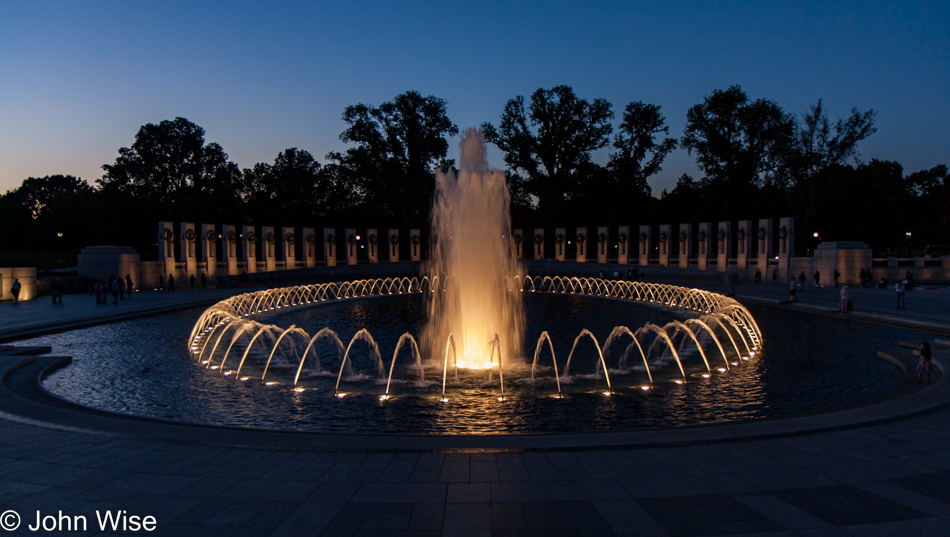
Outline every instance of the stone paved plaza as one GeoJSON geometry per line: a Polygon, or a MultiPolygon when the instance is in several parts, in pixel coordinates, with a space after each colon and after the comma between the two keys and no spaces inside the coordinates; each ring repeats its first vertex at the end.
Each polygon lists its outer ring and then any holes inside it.
{"type": "MultiPolygon", "coordinates": [[[[317,435],[298,435],[284,446],[279,435],[263,440],[264,433],[248,433],[246,442],[202,428],[174,427],[176,434],[145,423],[53,409],[48,414],[7,388],[6,380],[0,391],[0,512],[14,510],[23,518],[15,535],[27,535],[39,509],[42,515],[86,516],[89,530],[64,535],[97,534],[96,511],[124,510],[130,515],[156,517],[155,535],[406,535],[563,535],[698,536],[702,535],[913,536],[950,535],[950,408],[941,402],[928,411],[861,425],[831,422],[819,432],[781,434],[755,423],[735,441],[718,438],[719,426],[692,428],[680,443],[562,449],[538,445],[522,450],[516,440],[504,448],[476,450],[412,447],[388,450],[383,444],[333,447],[317,435]]],[[[856,320],[931,330],[940,339],[950,332],[950,292],[919,290],[907,294],[908,310],[891,310],[893,292],[853,289],[856,320]]],[[[91,297],[66,296],[65,306],[55,308],[45,300],[0,305],[0,334],[98,322],[131,304],[96,307],[91,297]]],[[[141,294],[133,299],[140,314],[216,300],[232,291],[141,294]]],[[[795,307],[827,315],[837,302],[836,289],[805,289],[795,307]]],[[[785,297],[784,285],[736,285],[739,301],[773,303],[785,297]]],[[[948,383],[942,379],[935,386],[912,389],[947,400],[948,383]]],[[[939,349],[934,356],[947,364],[949,352],[939,349]]],[[[729,286],[700,284],[715,291],[728,290],[729,286]]],[[[15,358],[3,357],[4,371],[15,358]]]]}

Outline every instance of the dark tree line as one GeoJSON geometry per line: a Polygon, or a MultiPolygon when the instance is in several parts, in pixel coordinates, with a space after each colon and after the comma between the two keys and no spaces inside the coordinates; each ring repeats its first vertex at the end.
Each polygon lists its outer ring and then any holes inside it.
{"type": "MultiPolygon", "coordinates": [[[[944,164],[906,175],[898,162],[858,161],[858,143],[874,133],[875,111],[852,110],[846,117],[830,120],[820,100],[800,116],[785,112],[774,100],[750,98],[738,85],[712,92],[686,112],[686,125],[680,139],[671,136],[660,106],[639,101],[627,103],[616,125],[613,105],[604,99],[582,99],[568,86],[558,86],[508,100],[497,123],[483,123],[485,138],[503,151],[516,225],[527,227],[626,225],[752,219],[790,215],[798,217],[800,251],[812,247],[811,230],[820,232],[822,240],[865,240],[878,251],[950,244],[950,189],[944,164]],[[661,171],[665,157],[679,147],[694,155],[703,177],[682,176],[672,189],[655,196],[648,181],[661,171]],[[594,152],[607,149],[605,165],[595,163],[594,152]]],[[[303,226],[426,227],[435,171],[455,166],[448,157],[449,137],[459,134],[443,99],[408,91],[378,106],[356,103],[343,111],[345,151],[328,153],[323,164],[302,148],[287,148],[269,162],[241,169],[216,142],[206,142],[204,129],[182,117],[142,126],[130,147],[124,147],[93,186],[70,175],[27,178],[20,187],[0,196],[0,263],[27,251],[46,250],[68,257],[90,244],[129,244],[147,256],[153,251],[157,220],[303,226]]]]}

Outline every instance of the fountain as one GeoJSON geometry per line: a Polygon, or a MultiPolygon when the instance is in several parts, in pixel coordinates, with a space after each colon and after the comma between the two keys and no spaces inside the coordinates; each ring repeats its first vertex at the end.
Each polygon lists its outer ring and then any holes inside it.
{"type": "Polygon", "coordinates": [[[560,399],[566,390],[611,395],[635,378],[635,390],[647,391],[665,380],[681,385],[694,376],[705,380],[753,357],[763,344],[760,331],[749,311],[733,299],[710,292],[668,285],[596,278],[528,276],[514,254],[505,174],[486,165],[484,139],[473,128],[462,134],[459,170],[437,175],[431,222],[430,257],[419,278],[384,278],[270,289],[234,296],[207,309],[193,327],[188,348],[197,363],[240,381],[255,379],[265,386],[286,386],[296,392],[319,389],[341,398],[353,390],[341,391],[342,384],[364,392],[373,391],[380,402],[391,401],[394,375],[399,383],[413,382],[413,393],[446,403],[453,392],[492,394],[500,401],[518,395],[551,393],[560,399]],[[525,352],[525,296],[548,294],[588,296],[604,300],[632,301],[685,316],[661,326],[648,322],[639,327],[615,326],[603,344],[585,327],[575,338],[560,371],[553,337],[545,330],[538,336],[532,355],[525,352]],[[361,328],[347,342],[327,326],[312,335],[294,324],[285,329],[265,321],[264,317],[292,309],[348,300],[385,297],[395,295],[421,296],[428,319],[418,337],[408,332],[399,336],[387,365],[369,326],[361,328]],[[577,353],[591,344],[596,351],[591,370],[571,369],[577,353]],[[617,358],[611,352],[624,337],[631,340],[617,358]],[[320,356],[316,344],[325,340],[333,345],[320,356]],[[397,369],[397,361],[407,348],[410,359],[397,369]],[[367,349],[367,358],[354,358],[355,347],[367,349]],[[712,367],[710,357],[721,358],[725,367],[712,367]],[[333,378],[332,387],[311,379],[333,378]],[[539,362],[545,349],[551,356],[539,362]]]}

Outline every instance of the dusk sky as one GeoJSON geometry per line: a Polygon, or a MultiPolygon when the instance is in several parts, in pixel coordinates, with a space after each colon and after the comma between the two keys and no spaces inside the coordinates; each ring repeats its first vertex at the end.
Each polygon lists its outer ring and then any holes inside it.
{"type": "MultiPolygon", "coordinates": [[[[508,99],[565,83],[584,99],[604,98],[613,103],[617,123],[626,104],[637,100],[660,105],[675,138],[681,136],[687,109],[715,90],[739,83],[751,98],[775,99],[786,111],[800,114],[822,97],[831,117],[846,115],[852,107],[877,110],[877,133],[859,146],[862,159],[897,160],[910,172],[950,161],[950,2],[769,2],[515,2],[509,1],[451,2],[180,2],[3,0],[0,4],[0,193],[18,186],[25,178],[68,173],[94,183],[122,146],[130,146],[140,126],[182,116],[206,129],[206,141],[219,143],[242,169],[273,159],[289,146],[308,150],[322,163],[326,153],[347,147],[337,139],[345,127],[340,117],[345,106],[358,103],[377,105],[409,89],[447,100],[449,117],[461,128],[497,121],[508,99]]],[[[699,177],[692,155],[677,149],[650,183],[656,195],[685,172],[699,177]]],[[[490,163],[503,168],[500,152],[492,150],[490,163]]],[[[455,138],[450,156],[457,155],[455,138]]]]}

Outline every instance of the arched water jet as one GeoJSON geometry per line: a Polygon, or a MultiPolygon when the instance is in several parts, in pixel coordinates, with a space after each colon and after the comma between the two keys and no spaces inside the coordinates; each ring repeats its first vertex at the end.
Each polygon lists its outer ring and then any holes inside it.
{"type": "Polygon", "coordinates": [[[576,337],[564,369],[563,374],[566,378],[569,374],[569,369],[571,360],[574,352],[580,340],[585,336],[589,336],[594,343],[600,359],[599,366],[603,368],[608,389],[608,394],[613,392],[612,391],[609,375],[601,348],[595,336],[588,329],[582,329],[581,333],[576,337]]]}
{"type": "Polygon", "coordinates": [[[445,394],[447,370],[448,356],[449,347],[451,346],[453,353],[453,359],[457,359],[457,352],[454,341],[453,334],[450,333],[447,338],[444,355],[443,375],[442,390],[442,396],[441,401],[446,402],[445,394]]]}
{"type": "Polygon", "coordinates": [[[723,331],[729,339],[736,353],[737,359],[742,359],[741,353],[732,335],[728,329],[722,321],[721,321],[719,316],[715,315],[706,315],[700,319],[708,319],[717,324],[723,331]]]}
{"type": "Polygon", "coordinates": [[[551,339],[547,331],[544,331],[540,336],[537,343],[534,355],[531,372],[531,378],[535,380],[535,373],[540,352],[544,341],[547,341],[552,356],[552,360],[558,392],[558,397],[561,398],[560,376],[558,371],[555,353],[551,339]]]}
{"type": "Polygon", "coordinates": [[[275,343],[272,349],[267,361],[263,372],[260,381],[263,384],[272,359],[279,346],[281,341],[288,333],[297,332],[301,333],[306,334],[303,330],[296,327],[296,325],[292,325],[281,334],[275,343]]]}
{"type": "MultiPolygon", "coordinates": [[[[497,351],[498,355],[498,364],[500,383],[501,396],[500,400],[504,401],[505,394],[504,387],[504,377],[502,360],[500,339],[497,332],[490,344],[491,352],[489,359],[489,363],[492,363],[492,359],[497,351]]],[[[489,375],[491,372],[491,367],[489,367],[489,375]]]]}
{"type": "Polygon", "coordinates": [[[653,385],[653,379],[648,362],[641,346],[634,333],[624,326],[616,326],[611,332],[604,347],[605,356],[613,342],[623,335],[629,335],[632,341],[625,350],[618,363],[618,368],[623,369],[626,365],[626,358],[632,346],[636,345],[641,355],[651,386],[653,385]]]}
{"type": "MultiPolygon", "coordinates": [[[[239,377],[242,369],[246,359],[254,343],[259,336],[273,329],[273,327],[264,325],[260,328],[250,342],[245,350],[235,375],[236,381],[239,377]]],[[[223,363],[222,361],[222,372],[223,370],[223,363]]]]}
{"type": "Polygon", "coordinates": [[[382,362],[378,347],[367,329],[360,329],[353,337],[347,347],[343,359],[335,385],[334,394],[338,395],[339,386],[345,366],[349,358],[349,352],[353,345],[357,340],[362,339],[370,345],[370,352],[376,359],[375,363],[377,367],[377,376],[381,378],[384,373],[384,366],[382,362]]]}
{"type": "MultiPolygon", "coordinates": [[[[314,345],[314,343],[322,337],[330,336],[337,346],[338,354],[342,360],[344,349],[342,342],[336,333],[327,326],[319,331],[310,340],[302,356],[294,381],[294,385],[296,386],[303,368],[304,363],[309,352],[314,345]]],[[[319,370],[322,366],[319,360],[319,356],[314,349],[314,355],[317,361],[317,369],[319,370]]],[[[352,369],[348,372],[352,375],[352,369]]]]}
{"type": "Polygon", "coordinates": [[[685,321],[685,324],[690,325],[696,325],[700,327],[705,330],[716,344],[726,365],[727,369],[729,368],[729,362],[726,356],[724,349],[721,344],[718,338],[712,329],[702,321],[698,319],[689,319],[685,321]]]}
{"type": "Polygon", "coordinates": [[[686,375],[679,356],[668,335],[663,329],[651,323],[648,323],[636,331],[635,337],[645,331],[652,332],[662,341],[666,343],[674,358],[685,381],[686,375]]]}
{"type": "Polygon", "coordinates": [[[670,324],[677,328],[683,330],[691,339],[699,352],[706,367],[708,372],[711,371],[710,365],[705,354],[704,350],[697,339],[695,335],[689,327],[689,326],[682,322],[678,321],[674,321],[670,324]]]}
{"type": "Polygon", "coordinates": [[[417,344],[413,336],[407,332],[402,335],[398,341],[395,348],[390,368],[384,397],[388,399],[392,376],[396,360],[400,349],[407,340],[411,345],[411,352],[415,355],[417,366],[420,372],[420,380],[425,381],[425,374],[417,344]]]}

